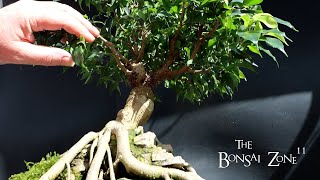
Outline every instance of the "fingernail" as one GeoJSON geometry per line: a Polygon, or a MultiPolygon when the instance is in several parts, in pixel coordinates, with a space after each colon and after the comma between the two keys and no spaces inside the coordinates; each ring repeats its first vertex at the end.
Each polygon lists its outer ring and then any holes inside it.
{"type": "Polygon", "coordinates": [[[73,61],[71,56],[66,56],[62,57],[62,62],[63,64],[62,65],[73,67],[75,65],[74,61],[73,61]]]}
{"type": "Polygon", "coordinates": [[[99,36],[100,34],[100,32],[97,27],[93,26],[93,29],[95,37],[99,36]]]}

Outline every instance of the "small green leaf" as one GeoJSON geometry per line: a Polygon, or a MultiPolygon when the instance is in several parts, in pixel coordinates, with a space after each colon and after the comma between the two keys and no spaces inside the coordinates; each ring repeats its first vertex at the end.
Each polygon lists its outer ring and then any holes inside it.
{"type": "Polygon", "coordinates": [[[283,43],[279,40],[275,38],[273,38],[267,37],[266,39],[266,43],[271,46],[271,47],[276,48],[278,49],[282,52],[287,56],[288,56],[284,49],[284,47],[283,43]]]}
{"type": "Polygon", "coordinates": [[[239,69],[239,77],[240,79],[244,79],[246,82],[247,80],[243,72],[239,69]]]}
{"type": "Polygon", "coordinates": [[[247,6],[250,6],[257,5],[263,2],[263,0],[244,0],[243,4],[247,6]]]}
{"type": "Polygon", "coordinates": [[[298,30],[289,22],[276,17],[273,18],[278,22],[278,23],[286,26],[298,32],[298,30]]]}
{"type": "Polygon", "coordinates": [[[241,37],[246,40],[248,40],[255,44],[258,44],[259,39],[261,35],[261,33],[260,32],[252,31],[247,31],[245,32],[238,32],[237,34],[241,37]]]}
{"type": "Polygon", "coordinates": [[[271,28],[277,28],[278,26],[277,22],[273,16],[271,14],[267,13],[257,13],[259,14],[255,14],[252,18],[253,20],[262,22],[263,23],[268,27],[271,28]]]}
{"type": "Polygon", "coordinates": [[[216,41],[217,41],[216,38],[213,38],[209,40],[208,43],[208,47],[209,47],[213,46],[216,41]]]}
{"type": "Polygon", "coordinates": [[[188,59],[190,59],[190,49],[188,47],[184,47],[185,52],[186,51],[188,59]]]}
{"type": "Polygon", "coordinates": [[[257,54],[261,57],[262,57],[262,56],[257,46],[255,45],[256,46],[252,45],[249,45],[248,47],[250,51],[257,54]]]}
{"type": "Polygon", "coordinates": [[[244,21],[244,25],[247,29],[251,23],[251,18],[249,14],[245,14],[241,15],[241,19],[244,21]]]}
{"type": "Polygon", "coordinates": [[[189,65],[193,64],[193,60],[191,59],[187,61],[187,66],[191,66],[189,65]]]}
{"type": "Polygon", "coordinates": [[[142,12],[144,11],[138,10],[137,14],[141,19],[145,20],[146,18],[145,14],[142,12]]]}
{"type": "Polygon", "coordinates": [[[277,29],[273,29],[271,30],[265,31],[265,34],[264,35],[272,36],[277,38],[287,45],[288,47],[288,44],[285,39],[286,39],[286,37],[285,33],[280,31],[277,29]]]}
{"type": "Polygon", "coordinates": [[[171,6],[170,13],[177,13],[178,11],[178,6],[173,6],[172,8],[171,6]]]}
{"type": "Polygon", "coordinates": [[[245,1],[243,0],[232,0],[231,3],[243,3],[245,1]]]}
{"type": "Polygon", "coordinates": [[[84,52],[84,49],[83,51],[82,46],[78,46],[74,49],[73,54],[73,59],[75,63],[77,66],[81,66],[82,65],[84,60],[84,54],[83,56],[84,52]]]}
{"type": "Polygon", "coordinates": [[[261,50],[271,57],[276,63],[279,68],[279,64],[278,61],[277,61],[275,56],[269,51],[271,50],[264,49],[264,48],[260,46],[259,49],[261,50]]]}

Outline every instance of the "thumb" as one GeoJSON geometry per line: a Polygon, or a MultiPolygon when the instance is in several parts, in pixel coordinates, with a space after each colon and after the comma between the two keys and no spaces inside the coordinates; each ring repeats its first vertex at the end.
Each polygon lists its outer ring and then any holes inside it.
{"type": "Polygon", "coordinates": [[[73,62],[71,54],[64,50],[59,48],[49,47],[31,44],[27,42],[17,42],[15,46],[15,48],[18,52],[15,53],[16,55],[14,59],[14,64],[27,64],[34,65],[53,66],[74,66],[74,62],[73,62]]]}

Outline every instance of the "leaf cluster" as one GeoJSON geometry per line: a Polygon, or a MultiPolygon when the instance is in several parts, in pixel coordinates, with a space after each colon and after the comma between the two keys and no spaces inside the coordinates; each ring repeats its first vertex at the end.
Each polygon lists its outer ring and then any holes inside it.
{"type": "MultiPolygon", "coordinates": [[[[164,81],[165,87],[174,89],[179,97],[192,101],[201,101],[213,93],[232,96],[241,80],[246,80],[243,69],[255,70],[257,66],[254,61],[257,59],[255,55],[262,57],[264,53],[276,60],[270,49],[278,49],[286,55],[284,48],[290,40],[278,26],[283,25],[297,31],[290,23],[263,11],[261,6],[262,0],[149,0],[103,0],[78,0],[79,4],[87,6],[96,11],[96,15],[90,20],[101,29],[101,35],[114,44],[116,49],[131,62],[142,62],[150,77],[156,77],[154,81],[164,81]],[[161,73],[161,77],[154,75],[161,73]]],[[[119,68],[115,60],[115,55],[102,42],[97,41],[92,44],[85,43],[83,39],[68,42],[64,47],[73,54],[76,64],[81,67],[80,73],[87,83],[96,74],[100,82],[113,89],[119,89],[119,83],[126,83],[129,79],[119,68]]]]}

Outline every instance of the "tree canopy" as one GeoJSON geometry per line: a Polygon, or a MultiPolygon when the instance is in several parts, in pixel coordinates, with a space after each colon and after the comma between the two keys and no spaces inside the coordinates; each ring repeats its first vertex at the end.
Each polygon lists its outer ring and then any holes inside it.
{"type": "MultiPolygon", "coordinates": [[[[224,94],[232,96],[241,80],[245,80],[244,69],[254,71],[257,66],[254,61],[263,55],[267,55],[277,62],[270,49],[278,49],[286,55],[284,48],[290,40],[279,26],[283,25],[297,31],[290,23],[263,11],[261,6],[262,0],[117,0],[78,0],[80,6],[85,6],[96,11],[95,15],[89,18],[101,31],[101,35],[106,41],[97,40],[91,44],[86,43],[83,38],[78,39],[69,35],[67,44],[55,43],[59,41],[46,42],[49,44],[62,47],[71,52],[77,65],[81,67],[80,73],[87,83],[93,77],[97,77],[99,82],[111,89],[119,89],[120,82],[130,85],[130,69],[133,63],[143,63],[148,79],[144,84],[151,87],[155,87],[163,82],[165,87],[174,89],[179,97],[192,101],[201,101],[213,93],[224,94]]],[[[51,39],[59,37],[60,33],[50,33],[51,39]]]]}

